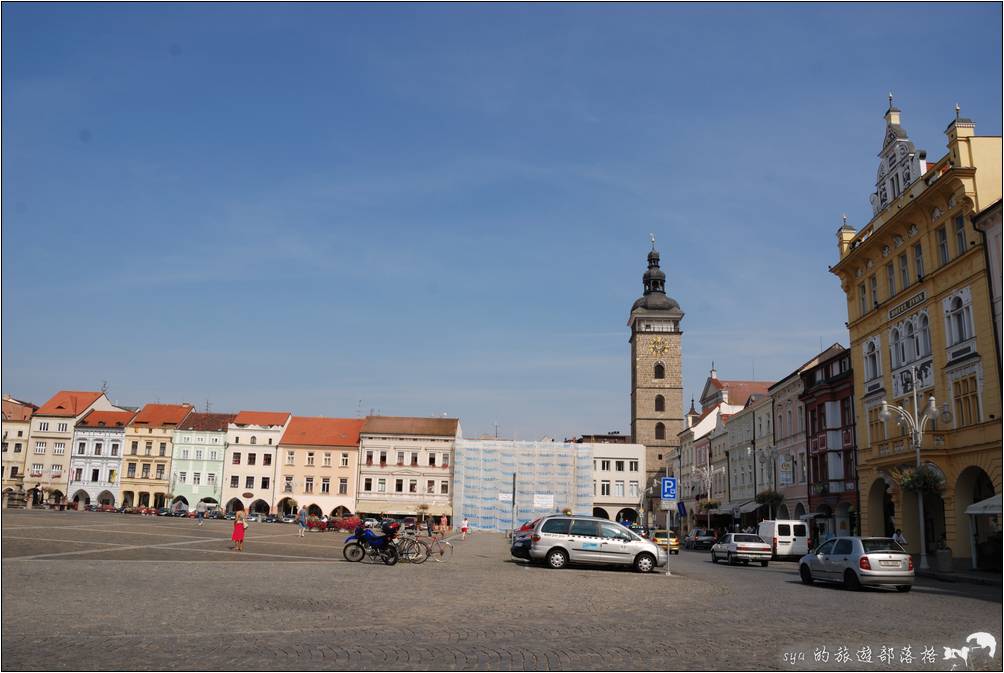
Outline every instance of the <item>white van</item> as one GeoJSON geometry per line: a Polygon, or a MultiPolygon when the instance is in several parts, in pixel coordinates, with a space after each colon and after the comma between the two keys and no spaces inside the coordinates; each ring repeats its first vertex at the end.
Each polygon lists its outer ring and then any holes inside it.
{"type": "Polygon", "coordinates": [[[799,557],[809,553],[808,544],[809,531],[806,522],[794,520],[766,520],[759,523],[758,534],[766,543],[771,545],[774,558],[785,557],[799,557]]]}

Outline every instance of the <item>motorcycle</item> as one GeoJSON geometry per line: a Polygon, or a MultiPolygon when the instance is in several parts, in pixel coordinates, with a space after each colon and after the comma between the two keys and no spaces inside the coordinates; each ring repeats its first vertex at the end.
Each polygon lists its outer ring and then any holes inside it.
{"type": "Polygon", "coordinates": [[[368,556],[373,559],[380,559],[385,565],[392,566],[398,562],[399,556],[397,546],[392,542],[398,533],[400,526],[397,522],[387,522],[381,525],[383,536],[361,525],[355,528],[354,534],[348,537],[343,548],[343,557],[350,562],[359,562],[368,556]]]}

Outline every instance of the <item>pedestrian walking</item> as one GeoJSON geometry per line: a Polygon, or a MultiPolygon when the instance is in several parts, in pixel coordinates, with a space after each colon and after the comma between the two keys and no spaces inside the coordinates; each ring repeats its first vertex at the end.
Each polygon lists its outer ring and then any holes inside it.
{"type": "Polygon", "coordinates": [[[467,518],[465,517],[462,522],[461,528],[462,540],[465,540],[469,529],[469,523],[467,518]]]}
{"type": "Polygon", "coordinates": [[[298,523],[298,536],[302,538],[305,534],[307,527],[308,520],[307,513],[306,509],[301,508],[298,513],[297,521],[298,523]]]}
{"type": "Polygon", "coordinates": [[[196,511],[197,525],[201,527],[204,523],[205,514],[207,510],[207,504],[203,501],[199,501],[196,506],[196,511]]]}
{"type": "Polygon", "coordinates": [[[248,524],[245,519],[245,515],[243,511],[239,511],[236,513],[232,536],[232,540],[235,544],[236,551],[243,551],[246,531],[248,524]]]}
{"type": "Polygon", "coordinates": [[[425,521],[427,532],[429,537],[434,537],[434,532],[433,517],[427,517],[425,521]]]}
{"type": "Polygon", "coordinates": [[[445,536],[448,531],[448,520],[446,514],[441,515],[440,522],[440,534],[445,536]]]}
{"type": "Polygon", "coordinates": [[[903,546],[908,544],[907,540],[900,529],[897,528],[893,534],[892,539],[897,543],[903,546]]]}

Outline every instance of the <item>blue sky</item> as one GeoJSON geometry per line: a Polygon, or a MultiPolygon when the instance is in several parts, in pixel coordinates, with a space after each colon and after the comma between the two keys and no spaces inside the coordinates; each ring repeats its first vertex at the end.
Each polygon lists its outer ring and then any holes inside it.
{"type": "Polygon", "coordinates": [[[458,415],[468,436],[495,431],[521,439],[629,429],[628,309],[640,293],[650,231],[656,234],[669,290],[685,310],[683,346],[686,397],[697,396],[713,359],[722,378],[779,379],[832,341],[847,341],[845,300],[827,266],[836,260],[835,232],[844,212],[856,227],[867,222],[888,90],[893,91],[911,139],[937,159],[957,101],[982,136],[1001,133],[1001,9],[999,5],[549,5],[104,5],[5,4],[2,9],[3,177],[2,390],[41,403],[59,388],[95,389],[107,380],[112,398],[123,404],[210,400],[214,410],[271,409],[340,417],[365,413],[458,415]]]}

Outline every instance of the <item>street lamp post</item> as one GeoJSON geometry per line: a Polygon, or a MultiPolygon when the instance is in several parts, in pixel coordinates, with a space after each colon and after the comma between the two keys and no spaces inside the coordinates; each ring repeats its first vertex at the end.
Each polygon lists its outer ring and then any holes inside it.
{"type": "MultiPolygon", "coordinates": [[[[916,469],[921,469],[921,445],[926,425],[938,415],[938,408],[934,395],[930,396],[922,415],[918,415],[918,388],[917,384],[919,367],[913,365],[911,373],[911,380],[910,384],[913,396],[913,413],[911,414],[900,406],[889,404],[887,400],[883,400],[879,417],[886,422],[895,412],[911,431],[911,437],[915,452],[916,469]]],[[[926,546],[925,515],[923,497],[923,492],[918,491],[917,495],[919,519],[920,555],[919,568],[925,570],[929,569],[926,546]]],[[[946,403],[941,413],[942,422],[949,423],[952,417],[946,403]]]]}
{"type": "MultiPolygon", "coordinates": [[[[773,485],[773,491],[777,491],[776,472],[774,463],[779,453],[776,447],[756,447],[755,444],[750,446],[746,447],[747,455],[756,458],[764,466],[770,460],[770,481],[773,485]]],[[[772,503],[769,508],[771,519],[775,518],[772,503]]],[[[756,470],[754,464],[754,485],[756,482],[756,470]]],[[[754,486],[754,497],[756,497],[756,486],[754,486]]]]}

